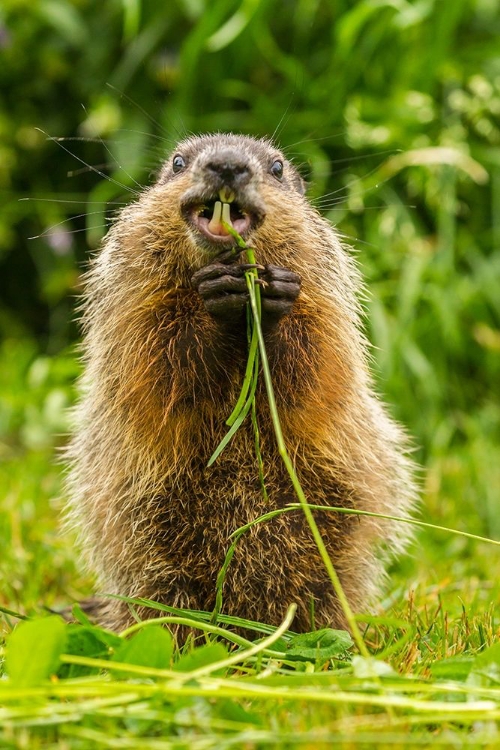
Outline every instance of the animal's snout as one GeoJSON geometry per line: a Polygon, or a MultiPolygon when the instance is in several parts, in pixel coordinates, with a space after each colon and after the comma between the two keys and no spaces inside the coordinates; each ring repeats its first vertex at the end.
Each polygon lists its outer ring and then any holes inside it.
{"type": "Polygon", "coordinates": [[[226,187],[236,188],[245,186],[250,180],[254,173],[246,156],[235,150],[227,149],[211,155],[203,164],[203,168],[207,176],[215,183],[215,187],[219,188],[226,187]]]}

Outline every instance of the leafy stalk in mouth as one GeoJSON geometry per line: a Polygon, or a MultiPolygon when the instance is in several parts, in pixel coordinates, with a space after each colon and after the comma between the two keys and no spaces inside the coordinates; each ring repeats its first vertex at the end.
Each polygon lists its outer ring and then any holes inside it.
{"type": "MultiPolygon", "coordinates": [[[[261,301],[260,288],[256,281],[258,277],[257,268],[251,268],[244,272],[250,299],[247,311],[252,313],[248,317],[249,353],[243,386],[236,405],[227,421],[230,429],[211,457],[208,466],[212,465],[231,439],[244,420],[251,407],[255,415],[255,394],[259,371],[259,355],[262,362],[262,368],[268,401],[279,454],[284,464],[302,509],[335,592],[351,629],[352,634],[361,654],[369,659],[369,654],[351,608],[318,527],[287,450],[278,413],[261,324],[261,301]]],[[[236,540],[229,549],[223,566],[217,579],[216,604],[212,618],[217,617],[222,605],[222,589],[227,569],[234,552],[236,540]]],[[[230,222],[224,222],[224,228],[236,241],[238,247],[245,251],[250,265],[257,265],[253,249],[249,248],[230,222]]],[[[261,456],[258,450],[260,478],[265,493],[261,456]]],[[[256,428],[256,418],[253,426],[256,428]]],[[[258,430],[256,440],[258,444],[258,430]]]]}
{"type": "MultiPolygon", "coordinates": [[[[247,307],[247,332],[249,347],[249,351],[243,383],[238,400],[232,412],[226,421],[230,429],[219,444],[209,460],[208,466],[212,465],[230,441],[250,411],[255,409],[255,394],[258,380],[259,366],[259,358],[258,337],[256,325],[252,321],[251,307],[247,307]]],[[[261,304],[260,287],[254,283],[258,275],[257,269],[250,269],[245,272],[246,283],[250,293],[252,288],[255,298],[260,321],[261,304]]],[[[230,222],[224,222],[226,231],[233,236],[240,248],[245,251],[249,264],[256,265],[255,255],[253,249],[247,246],[230,222]]],[[[261,481],[264,495],[267,500],[267,493],[263,482],[260,450],[258,456],[261,481]]],[[[256,443],[259,440],[256,432],[256,443]]],[[[257,422],[254,418],[254,428],[257,422]]]]}

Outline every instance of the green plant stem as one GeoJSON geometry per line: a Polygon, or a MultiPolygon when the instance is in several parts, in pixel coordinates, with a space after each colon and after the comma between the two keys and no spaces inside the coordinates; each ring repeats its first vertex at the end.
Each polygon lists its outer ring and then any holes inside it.
{"type": "MultiPolygon", "coordinates": [[[[179,625],[199,630],[229,641],[238,646],[248,649],[254,646],[254,642],[222,627],[216,626],[211,623],[193,619],[173,616],[168,615],[160,617],[152,618],[136,623],[125,630],[119,633],[119,637],[124,639],[142,629],[155,625],[179,625]]],[[[282,651],[271,650],[264,644],[263,653],[274,658],[278,658],[282,660],[286,660],[286,653],[282,651]]],[[[270,644],[279,638],[283,633],[282,626],[280,626],[280,635],[275,637],[276,629],[260,642],[260,644],[266,643],[270,644]]],[[[287,615],[284,622],[291,623],[287,615]]]]}
{"type": "MultiPolygon", "coordinates": [[[[196,682],[186,679],[191,673],[175,672],[175,678],[169,680],[170,673],[160,682],[118,681],[103,677],[75,681],[67,680],[29,688],[15,688],[7,681],[0,685],[0,701],[7,705],[15,703],[13,718],[19,714],[19,701],[60,698],[67,701],[99,696],[117,703],[125,696],[134,702],[140,698],[167,696],[178,700],[183,697],[200,696],[211,700],[224,698],[297,703],[354,706],[369,706],[384,709],[390,707],[415,713],[423,718],[405,716],[400,719],[405,725],[413,718],[421,722],[454,721],[493,721],[500,718],[500,711],[494,701],[498,701],[499,691],[461,684],[457,685],[448,683],[444,685],[419,683],[413,686],[392,681],[386,684],[381,694],[352,689],[320,690],[314,687],[273,686],[260,682],[230,678],[202,677],[196,682]],[[465,700],[450,701],[447,693],[464,696],[465,700]],[[434,694],[445,692],[445,700],[432,700],[434,694]],[[408,692],[425,693],[423,698],[404,694],[408,692]],[[478,694],[485,698],[476,699],[478,694]]],[[[74,657],[71,662],[107,670],[131,672],[151,678],[163,676],[160,670],[87,657],[74,657]]],[[[8,709],[3,708],[0,715],[4,721],[8,715],[8,709]]],[[[70,706],[62,704],[61,710],[71,710],[70,706]]],[[[52,703],[49,710],[60,707],[52,703]]]]}
{"type": "MultiPolygon", "coordinates": [[[[467,532],[422,521],[416,519],[349,508],[345,508],[337,506],[325,506],[308,503],[310,509],[315,510],[340,513],[348,515],[366,516],[399,522],[419,527],[453,534],[477,541],[492,544],[496,546],[500,546],[500,540],[496,540],[467,532]]],[[[302,509],[301,503],[289,503],[285,507],[272,510],[264,514],[235,530],[231,535],[234,539],[238,538],[251,527],[257,524],[271,519],[284,513],[302,509]]]]}
{"type": "MultiPolygon", "coordinates": [[[[255,393],[258,381],[259,365],[259,354],[257,333],[250,313],[248,313],[248,322],[249,351],[243,383],[237,402],[226,423],[230,428],[209,459],[207,466],[211,467],[237,431],[251,409],[252,409],[252,419],[256,437],[255,441],[260,478],[264,496],[267,501],[267,493],[264,486],[262,460],[260,449],[257,424],[255,413],[255,393]]],[[[245,242],[235,230],[227,223],[223,222],[224,227],[234,238],[240,248],[246,251],[248,263],[256,265],[255,256],[253,250],[247,247],[245,242]]],[[[257,269],[250,269],[245,272],[247,283],[249,277],[258,278],[257,269]]],[[[256,288],[256,295],[257,305],[260,314],[261,305],[260,289],[256,288]]]]}
{"type": "Polygon", "coordinates": [[[255,452],[257,457],[259,478],[262,494],[265,501],[267,502],[269,498],[265,484],[264,467],[260,447],[260,435],[257,418],[255,397],[251,406],[251,418],[254,431],[255,441],[255,452]]]}
{"type": "MultiPolygon", "coordinates": [[[[207,467],[211,467],[218,457],[222,452],[242,424],[251,408],[254,401],[257,384],[257,375],[255,372],[255,365],[256,363],[258,368],[258,358],[257,355],[254,359],[254,371],[251,383],[251,389],[247,399],[233,421],[231,427],[222,440],[218,445],[207,463],[207,467]]],[[[231,416],[235,414],[236,410],[235,408],[231,416]]]]}
{"type": "Polygon", "coordinates": [[[246,648],[253,643],[242,637],[223,628],[202,621],[189,618],[166,615],[160,617],[152,618],[136,623],[119,633],[119,637],[124,639],[137,632],[152,625],[160,624],[163,625],[179,625],[200,630],[218,637],[222,637],[232,641],[236,644],[246,648]]]}
{"type": "MultiPolygon", "coordinates": [[[[276,404],[265,344],[261,326],[261,304],[260,289],[256,283],[258,276],[256,269],[250,269],[245,275],[253,318],[252,342],[257,338],[268,401],[279,454],[287,470],[321,557],[347,620],[357,646],[362,655],[369,659],[369,654],[338,576],[329,555],[286,448],[276,404]]],[[[234,553],[235,543],[234,541],[228,552],[223,566],[218,576],[216,590],[216,605],[213,613],[212,620],[216,619],[222,605],[222,587],[228,567],[234,553]]],[[[246,252],[248,261],[251,265],[257,265],[253,249],[247,246],[244,240],[232,226],[223,221],[225,229],[234,237],[238,246],[246,252]]],[[[210,466],[235,432],[235,421],[232,428],[219,445],[209,461],[210,466]]],[[[241,395],[238,401],[240,417],[248,403],[251,407],[254,395],[248,398],[242,408],[241,404],[244,400],[241,395]]],[[[249,359],[246,370],[247,376],[251,364],[254,375],[254,387],[258,375],[255,371],[254,362],[249,359]]],[[[248,393],[249,378],[245,377],[244,387],[248,393]]],[[[229,418],[234,419],[236,407],[229,418]]]]}
{"type": "Polygon", "coordinates": [[[241,412],[245,407],[248,393],[253,381],[254,373],[256,366],[256,361],[258,369],[258,340],[255,331],[253,331],[250,340],[248,357],[243,384],[238,400],[232,412],[226,421],[227,426],[232,426],[241,412]]]}
{"type": "Polygon", "coordinates": [[[209,664],[194,671],[189,674],[191,678],[197,678],[207,675],[216,670],[229,667],[244,661],[258,654],[263,652],[281,637],[288,629],[292,622],[296,612],[297,604],[291,604],[288,608],[284,619],[275,631],[264,639],[257,643],[253,643],[246,651],[236,653],[222,661],[209,664]]]}
{"type": "Polygon", "coordinates": [[[354,614],[345,595],[339,578],[333,565],[311,510],[304,493],[292,462],[287,451],[278,414],[264,339],[260,322],[260,316],[255,293],[255,278],[251,275],[247,280],[250,298],[250,303],[254,318],[254,325],[257,332],[264,379],[279,454],[283,461],[291,480],[293,487],[312,533],[321,557],[350,627],[357,646],[362,655],[369,659],[369,653],[356,622],[354,614]]]}
{"type": "MultiPolygon", "coordinates": [[[[211,616],[210,612],[172,607],[147,599],[138,597],[128,597],[110,594],[106,594],[106,597],[134,605],[148,607],[162,613],[162,616],[170,615],[178,617],[186,617],[197,622],[211,622],[211,616]]],[[[238,617],[232,617],[228,615],[219,615],[218,622],[224,625],[241,628],[254,631],[260,634],[269,635],[275,631],[275,626],[257,622],[238,617]]],[[[284,637],[287,638],[293,637],[298,634],[290,630],[284,637]]]]}
{"type": "MultiPolygon", "coordinates": [[[[270,651],[270,647],[287,631],[293,620],[297,608],[297,604],[290,604],[284,619],[274,632],[256,644],[230,633],[235,643],[244,646],[244,650],[235,653],[222,660],[208,664],[190,672],[178,672],[174,670],[153,668],[76,655],[62,654],[60,658],[62,663],[97,667],[104,669],[129,672],[141,676],[154,677],[174,680],[180,684],[202,677],[209,676],[212,672],[230,667],[244,662],[258,654],[265,653],[275,658],[286,658],[286,653],[270,651]]],[[[124,637],[153,624],[178,624],[200,626],[200,624],[185,618],[165,617],[143,622],[129,628],[119,635],[124,637]]],[[[201,625],[201,629],[227,637],[227,633],[220,628],[216,628],[205,623],[201,625]]]]}

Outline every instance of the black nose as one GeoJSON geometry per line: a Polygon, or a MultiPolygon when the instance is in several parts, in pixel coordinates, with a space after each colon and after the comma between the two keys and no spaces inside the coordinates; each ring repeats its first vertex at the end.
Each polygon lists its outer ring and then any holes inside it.
{"type": "Polygon", "coordinates": [[[252,171],[247,159],[242,155],[236,151],[230,150],[225,150],[216,154],[212,154],[204,165],[205,169],[212,179],[216,182],[218,186],[241,187],[248,183],[252,175],[252,171]]]}

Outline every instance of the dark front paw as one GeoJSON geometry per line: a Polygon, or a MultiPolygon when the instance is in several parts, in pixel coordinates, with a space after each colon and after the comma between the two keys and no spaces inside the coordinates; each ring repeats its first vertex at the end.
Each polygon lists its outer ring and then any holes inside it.
{"type": "MultiPolygon", "coordinates": [[[[193,275],[192,282],[202,298],[208,312],[218,319],[233,320],[239,318],[249,300],[249,296],[244,272],[253,266],[243,264],[229,264],[215,262],[202,268],[193,275]]],[[[301,279],[297,274],[285,268],[268,265],[264,267],[258,266],[259,277],[258,281],[261,292],[263,322],[272,323],[291,311],[293,305],[300,291],[301,279]]]]}
{"type": "Polygon", "coordinates": [[[245,266],[237,264],[225,264],[218,261],[199,269],[192,277],[192,282],[202,298],[207,311],[216,318],[229,320],[239,318],[249,299],[246,281],[244,276],[245,266]]]}
{"type": "Polygon", "coordinates": [[[267,265],[263,271],[259,272],[259,278],[261,282],[262,316],[264,322],[269,319],[270,322],[279,320],[282,316],[290,312],[299,294],[301,285],[301,279],[299,275],[285,268],[271,265],[267,265]]]}

